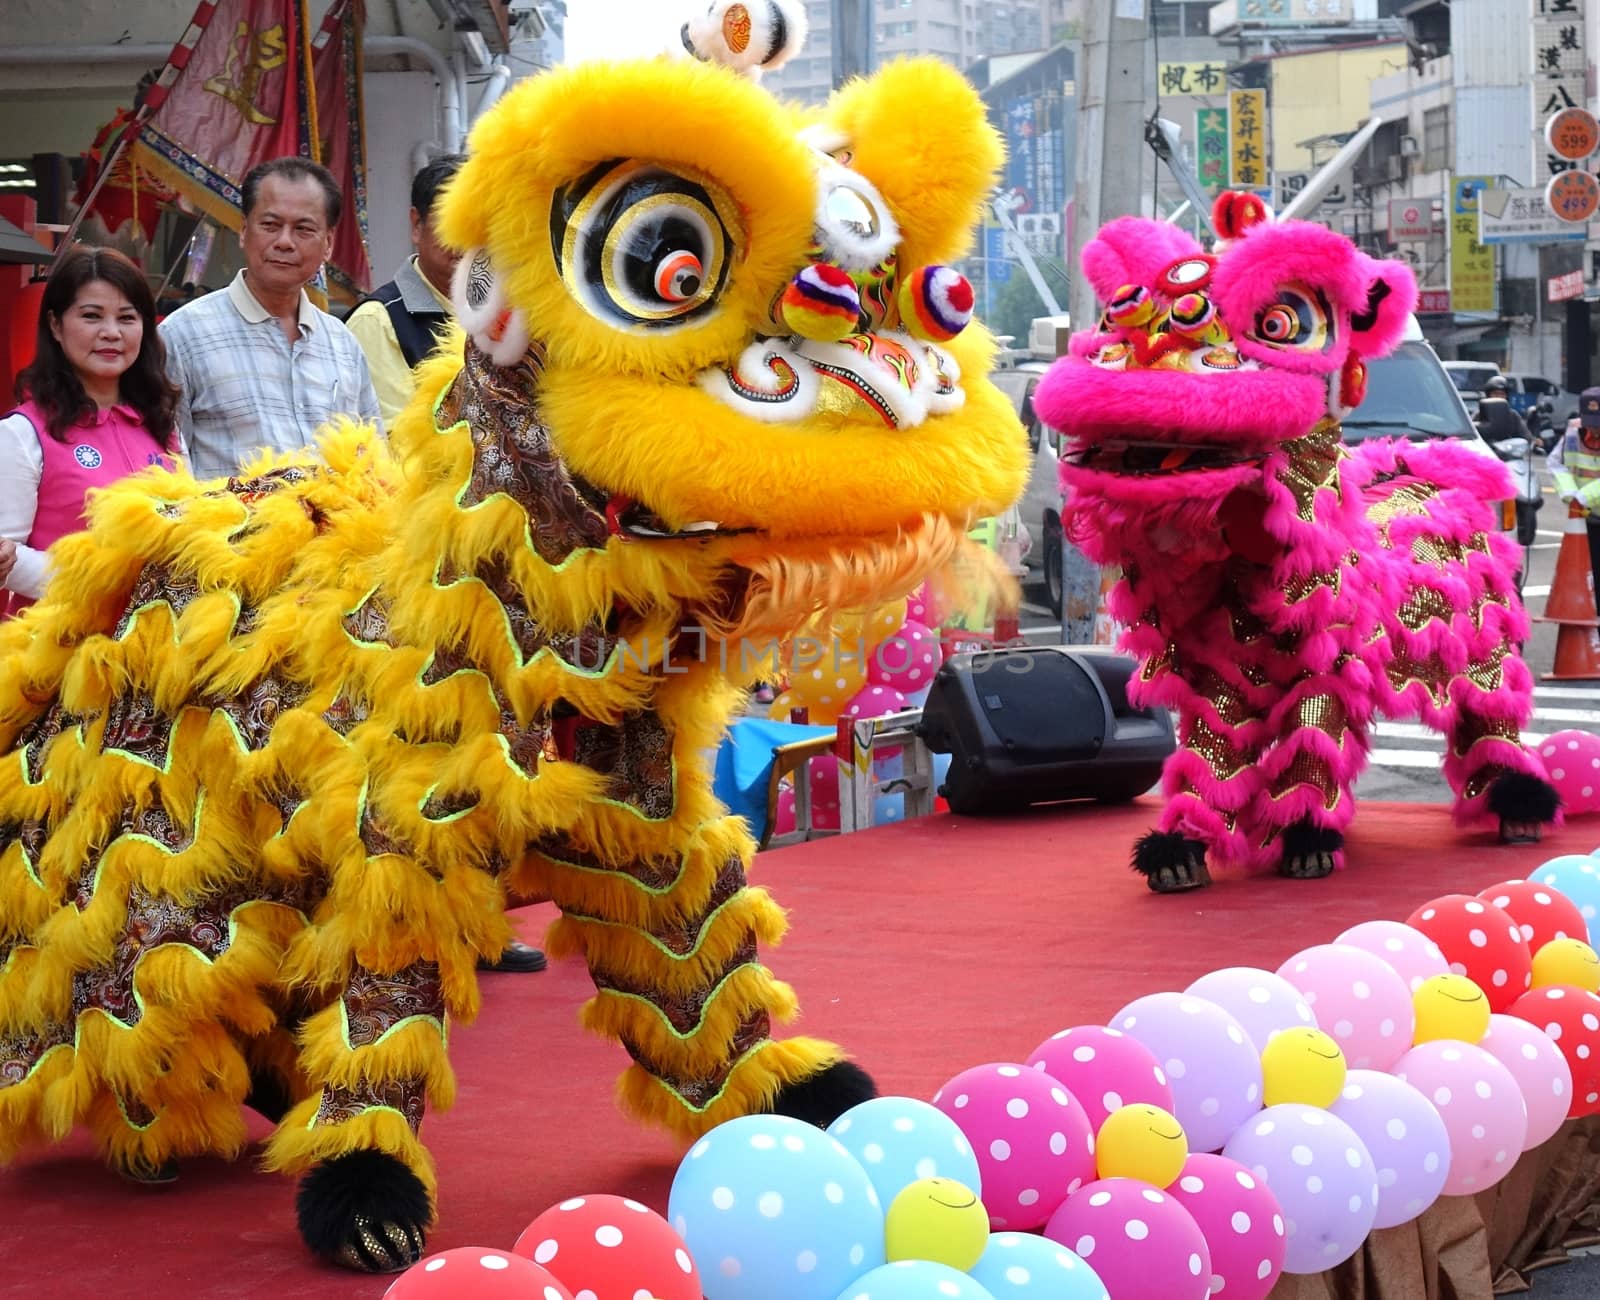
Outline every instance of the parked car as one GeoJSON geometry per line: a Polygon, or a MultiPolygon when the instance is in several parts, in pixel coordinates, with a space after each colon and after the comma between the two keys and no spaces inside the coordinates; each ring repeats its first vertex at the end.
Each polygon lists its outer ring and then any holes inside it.
{"type": "Polygon", "coordinates": [[[1028,580],[1042,584],[1050,611],[1058,616],[1061,612],[1062,580],[1061,487],[1059,477],[1059,434],[1043,425],[1033,410],[1032,393],[1052,362],[1014,354],[1002,354],[998,368],[990,375],[993,382],[1010,397],[1027,434],[1033,461],[1026,489],[1017,507],[1021,525],[1032,542],[1024,557],[1028,570],[1028,580]]]}
{"type": "Polygon", "coordinates": [[[1564,425],[1567,415],[1578,409],[1578,395],[1547,379],[1534,375],[1517,372],[1505,372],[1504,376],[1509,386],[1508,399],[1513,407],[1526,418],[1530,413],[1542,408],[1552,421],[1564,425]]]}

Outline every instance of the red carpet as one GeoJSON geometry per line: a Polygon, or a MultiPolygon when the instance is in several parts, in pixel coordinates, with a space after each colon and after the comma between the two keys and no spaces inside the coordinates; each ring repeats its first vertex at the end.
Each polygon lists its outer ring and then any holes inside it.
{"type": "MultiPolygon", "coordinates": [[[[1350,868],[1328,880],[1225,879],[1206,892],[1156,898],[1124,867],[1132,839],[1154,821],[1153,801],[1127,809],[1052,810],[992,822],[940,816],[761,855],[755,875],[790,911],[793,930],[771,965],[800,992],[804,1031],[845,1042],[888,1092],[926,1098],[956,1071],[990,1060],[1020,1060],[1058,1028],[1104,1020],[1136,995],[1183,987],[1208,970],[1240,963],[1274,968],[1290,954],[1368,918],[1402,919],[1427,898],[1523,876],[1558,852],[1587,852],[1600,842],[1600,820],[1582,819],[1532,848],[1508,848],[1452,828],[1445,807],[1367,804],[1350,836],[1350,868]]],[[[588,1192],[625,1193],[663,1210],[680,1148],[623,1120],[611,1102],[611,1082],[626,1060],[620,1048],[581,1034],[575,1012],[592,988],[582,967],[567,965],[539,974],[486,976],[481,1020],[452,1036],[460,1086],[456,1108],[423,1130],[440,1166],[442,1215],[430,1248],[475,1244],[507,1248],[534,1215],[560,1199],[588,1192]]],[[[240,1164],[189,1162],[178,1185],[154,1191],[129,1187],[102,1169],[81,1137],[0,1172],[0,1297],[48,1295],[59,1300],[154,1297],[379,1298],[388,1282],[321,1269],[307,1262],[294,1231],[292,1183],[240,1164]]],[[[539,907],[520,914],[524,937],[536,940],[549,913],[539,907]]]]}

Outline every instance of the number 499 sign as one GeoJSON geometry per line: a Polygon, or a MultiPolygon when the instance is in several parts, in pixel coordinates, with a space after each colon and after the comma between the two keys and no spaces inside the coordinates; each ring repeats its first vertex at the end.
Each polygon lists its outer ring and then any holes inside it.
{"type": "Polygon", "coordinates": [[[1585,222],[1600,209],[1600,179],[1582,170],[1574,169],[1559,173],[1550,180],[1546,188],[1546,202],[1551,211],[1561,220],[1574,223],[1585,222]]]}

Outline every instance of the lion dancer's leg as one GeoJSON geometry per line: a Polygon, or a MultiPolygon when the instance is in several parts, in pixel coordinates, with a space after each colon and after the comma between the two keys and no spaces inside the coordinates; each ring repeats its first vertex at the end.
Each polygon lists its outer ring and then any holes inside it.
{"type": "Polygon", "coordinates": [[[719,736],[730,689],[714,673],[699,668],[666,678],[656,695],[657,711],[628,714],[615,726],[581,723],[571,739],[575,760],[607,777],[608,798],[591,803],[566,845],[544,844],[511,883],[549,894],[564,913],[547,938],[553,956],[584,955],[598,991],[582,1012],[586,1027],[619,1040],[633,1059],[618,1089],[624,1105],[639,1118],[665,1126],[686,1139],[734,1117],[770,1109],[823,1125],[874,1092],[870,1079],[833,1044],[807,1038],[774,1039],[773,1028],[797,1014],[795,994],[764,967],[757,946],[776,944],[785,929],[783,914],[764,891],[747,887],[745,871],[754,847],[741,820],[726,816],[711,792],[705,757],[719,736]]]}

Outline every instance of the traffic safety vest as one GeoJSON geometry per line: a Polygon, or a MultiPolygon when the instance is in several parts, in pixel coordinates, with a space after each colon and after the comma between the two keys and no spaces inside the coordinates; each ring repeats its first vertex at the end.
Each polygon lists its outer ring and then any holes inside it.
{"type": "Polygon", "coordinates": [[[1586,448],[1578,432],[1570,431],[1564,434],[1560,447],[1560,464],[1550,467],[1558,495],[1575,494],[1585,509],[1594,512],[1600,512],[1600,451],[1592,451],[1586,448]]]}

